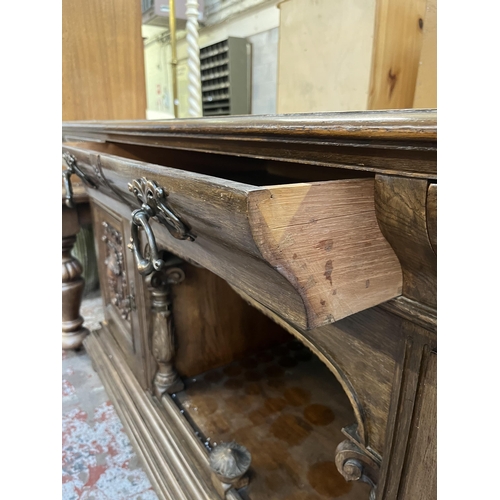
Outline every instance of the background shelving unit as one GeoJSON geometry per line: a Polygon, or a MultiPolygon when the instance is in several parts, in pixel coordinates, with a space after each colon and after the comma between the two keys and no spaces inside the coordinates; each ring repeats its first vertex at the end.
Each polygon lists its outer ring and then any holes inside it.
{"type": "Polygon", "coordinates": [[[250,90],[251,86],[250,76],[251,46],[244,38],[229,37],[228,39],[200,49],[201,80],[203,116],[214,116],[250,114],[251,110],[250,90]]]}

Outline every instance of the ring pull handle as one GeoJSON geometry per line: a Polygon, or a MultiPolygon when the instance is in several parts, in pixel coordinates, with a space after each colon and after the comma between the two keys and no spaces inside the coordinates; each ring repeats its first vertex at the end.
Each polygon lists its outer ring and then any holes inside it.
{"type": "Polygon", "coordinates": [[[128,247],[133,252],[137,265],[138,272],[143,275],[147,275],[154,271],[158,271],[164,266],[164,261],[160,258],[154,234],[149,223],[149,215],[142,209],[138,209],[132,212],[131,227],[131,234],[130,243],[128,247]],[[150,258],[148,259],[142,256],[140,248],[139,227],[144,230],[150,250],[150,258]]]}
{"type": "Polygon", "coordinates": [[[180,240],[185,240],[194,241],[195,237],[189,230],[188,226],[178,217],[168,205],[167,199],[168,195],[167,191],[154,181],[143,177],[135,180],[128,184],[129,191],[133,193],[137,199],[142,205],[141,209],[151,217],[155,217],[161,224],[165,226],[173,237],[180,240]]]}
{"type": "Polygon", "coordinates": [[[66,193],[65,198],[65,203],[68,208],[74,208],[73,193],[72,184],[70,179],[71,175],[75,174],[88,186],[94,189],[97,189],[97,185],[83,173],[83,171],[78,167],[76,157],[68,152],[63,153],[63,158],[66,163],[68,168],[63,171],[62,174],[66,193]]]}

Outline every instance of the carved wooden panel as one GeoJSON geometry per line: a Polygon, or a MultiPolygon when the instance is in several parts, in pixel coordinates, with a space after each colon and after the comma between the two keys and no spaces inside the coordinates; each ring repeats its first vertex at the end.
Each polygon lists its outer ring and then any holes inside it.
{"type": "Polygon", "coordinates": [[[131,298],[128,292],[127,281],[127,277],[124,265],[123,244],[122,234],[108,222],[102,221],[103,231],[102,240],[105,244],[105,250],[104,261],[106,272],[106,284],[110,297],[111,304],[116,308],[122,319],[130,321],[131,305],[131,298]]]}
{"type": "Polygon", "coordinates": [[[130,238],[130,209],[116,210],[116,206],[104,206],[92,201],[93,223],[95,230],[96,245],[99,277],[104,305],[105,324],[122,351],[129,366],[134,372],[140,384],[147,388],[147,378],[145,373],[144,344],[146,340],[142,338],[137,308],[143,308],[143,302],[142,297],[136,297],[144,292],[140,278],[135,271],[133,257],[126,245],[130,238]]]}
{"type": "Polygon", "coordinates": [[[395,374],[391,402],[391,412],[388,420],[386,441],[381,472],[382,478],[378,488],[377,500],[401,500],[409,498],[417,500],[434,500],[437,494],[436,487],[437,480],[436,467],[437,452],[436,447],[437,343],[435,334],[407,321],[403,321],[400,357],[395,374]]]}

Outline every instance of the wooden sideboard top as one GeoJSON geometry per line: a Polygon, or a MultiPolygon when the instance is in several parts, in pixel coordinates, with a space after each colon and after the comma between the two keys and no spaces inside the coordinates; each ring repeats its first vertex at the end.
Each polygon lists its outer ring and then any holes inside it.
{"type": "Polygon", "coordinates": [[[435,109],[423,110],[402,110],[335,112],[306,114],[232,116],[213,118],[199,118],[153,121],[92,121],[64,122],[62,132],[64,141],[91,141],[127,144],[265,159],[343,168],[351,168],[389,174],[394,173],[405,176],[435,179],[437,175],[437,113],[435,109]]]}

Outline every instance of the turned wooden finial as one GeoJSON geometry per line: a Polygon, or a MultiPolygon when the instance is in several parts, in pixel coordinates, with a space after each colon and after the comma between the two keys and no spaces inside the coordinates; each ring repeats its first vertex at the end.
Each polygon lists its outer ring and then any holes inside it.
{"type": "Polygon", "coordinates": [[[210,454],[210,467],[214,476],[221,482],[213,481],[218,490],[224,496],[229,489],[234,488],[238,489],[248,484],[248,477],[244,477],[250,467],[251,459],[251,454],[245,447],[233,441],[229,443],[221,443],[214,448],[210,454]]]}

